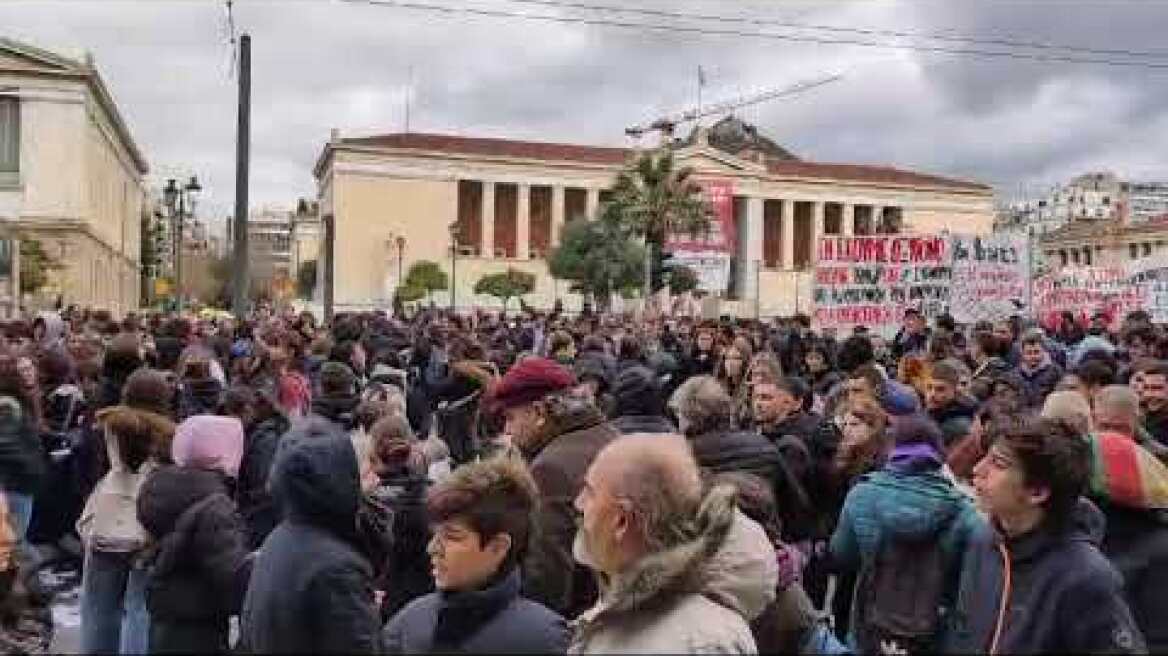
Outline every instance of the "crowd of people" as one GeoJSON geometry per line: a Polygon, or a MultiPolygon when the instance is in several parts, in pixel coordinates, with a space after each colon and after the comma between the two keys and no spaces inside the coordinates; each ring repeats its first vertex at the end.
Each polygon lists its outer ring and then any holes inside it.
{"type": "Polygon", "coordinates": [[[524,312],[514,315],[422,309],[412,316],[352,312],[320,326],[312,314],[260,308],[245,321],[156,314],[120,317],[72,309],[5,324],[0,374],[0,649],[45,650],[49,590],[38,573],[73,569],[81,578],[81,649],[86,653],[859,653],[1137,653],[1168,650],[1168,336],[1145,312],[1080,321],[1070,314],[1045,329],[1022,317],[968,326],[909,310],[894,338],[861,327],[813,329],[805,315],[764,321],[524,312]]]}

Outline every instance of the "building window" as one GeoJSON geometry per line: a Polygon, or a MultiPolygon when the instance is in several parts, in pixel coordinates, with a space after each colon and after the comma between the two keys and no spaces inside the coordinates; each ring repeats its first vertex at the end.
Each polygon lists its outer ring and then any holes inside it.
{"type": "Polygon", "coordinates": [[[6,183],[13,184],[19,181],[20,159],[20,103],[19,98],[12,96],[0,96],[0,184],[6,183]]]}
{"type": "Polygon", "coordinates": [[[1142,246],[1143,248],[1143,254],[1145,257],[1151,255],[1152,248],[1151,247],[1151,243],[1144,242],[1142,246]]]}
{"type": "Polygon", "coordinates": [[[1139,256],[1139,251],[1138,244],[1132,242],[1129,246],[1129,253],[1130,259],[1137,259],[1139,256]]]}

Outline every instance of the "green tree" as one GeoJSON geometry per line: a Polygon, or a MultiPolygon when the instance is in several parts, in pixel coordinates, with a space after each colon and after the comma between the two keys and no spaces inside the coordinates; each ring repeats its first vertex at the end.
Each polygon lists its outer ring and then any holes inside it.
{"type": "Polygon", "coordinates": [[[671,268],[668,275],[669,279],[669,287],[672,294],[680,294],[695,290],[698,286],[700,281],[696,272],[690,267],[682,265],[676,265],[671,268]]]}
{"type": "Polygon", "coordinates": [[[489,295],[501,300],[505,314],[510,299],[531,293],[535,287],[535,275],[512,268],[508,268],[505,272],[486,275],[478,280],[473,289],[475,294],[489,295]]]}
{"type": "Polygon", "coordinates": [[[420,260],[411,265],[405,278],[403,287],[420,289],[427,296],[435,291],[449,289],[449,280],[447,274],[440,265],[432,261],[420,260]]]}
{"type": "Polygon", "coordinates": [[[618,174],[610,200],[603,212],[630,234],[643,239],[647,247],[645,276],[649,294],[663,287],[661,276],[655,273],[653,263],[662,258],[663,246],[671,234],[688,233],[696,236],[708,233],[712,213],[708,203],[701,194],[701,188],[692,178],[694,170],[690,167],[677,167],[671,149],[663,148],[656,151],[643,153],[618,174]]]}
{"type": "Polygon", "coordinates": [[[561,238],[561,244],[550,253],[548,260],[550,272],[555,278],[570,281],[572,291],[592,296],[602,308],[607,308],[611,294],[632,291],[640,288],[642,282],[645,249],[633,239],[614,218],[609,210],[597,221],[573,221],[565,224],[561,238]]]}
{"type": "Polygon", "coordinates": [[[420,287],[408,284],[399,286],[395,293],[396,298],[402,302],[414,302],[419,300],[426,296],[427,291],[420,287]]]}
{"type": "Polygon", "coordinates": [[[50,272],[57,271],[64,269],[64,265],[56,258],[47,253],[39,240],[30,238],[21,238],[20,245],[20,287],[22,293],[35,293],[48,284],[50,272]]]}
{"type": "Polygon", "coordinates": [[[317,259],[303,261],[299,266],[297,272],[297,292],[298,298],[306,300],[311,299],[316,284],[317,274],[317,259]]]}

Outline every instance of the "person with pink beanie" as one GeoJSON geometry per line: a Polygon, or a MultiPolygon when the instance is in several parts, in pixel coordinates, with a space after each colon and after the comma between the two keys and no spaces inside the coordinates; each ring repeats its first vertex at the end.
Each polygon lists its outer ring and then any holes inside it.
{"type": "Polygon", "coordinates": [[[138,519],[153,539],[151,572],[147,590],[147,607],[151,615],[150,653],[228,653],[229,619],[239,611],[250,573],[250,555],[246,545],[246,531],[232,496],[242,456],[244,435],[242,423],[236,418],[197,414],[178,424],[171,446],[173,465],[160,468],[145,482],[138,500],[138,519]]]}

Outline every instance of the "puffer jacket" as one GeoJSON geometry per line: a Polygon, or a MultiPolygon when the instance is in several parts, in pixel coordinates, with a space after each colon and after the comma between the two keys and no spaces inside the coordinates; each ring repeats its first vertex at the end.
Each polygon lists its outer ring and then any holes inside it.
{"type": "Polygon", "coordinates": [[[567,646],[567,629],[563,618],[545,607],[520,596],[520,576],[518,570],[514,568],[479,590],[453,592],[441,591],[425,595],[411,602],[387,624],[381,636],[385,654],[476,653],[560,654],[567,646]]]}
{"type": "Polygon", "coordinates": [[[1021,363],[1016,367],[1015,372],[1021,377],[1024,387],[1024,401],[1028,407],[1040,407],[1048,396],[1055,388],[1063,375],[1063,370],[1052,361],[1051,357],[1044,352],[1043,361],[1036,367],[1032,369],[1021,363]]]}
{"type": "Polygon", "coordinates": [[[219,472],[169,465],[155,471],[143,485],[138,498],[138,519],[154,540],[146,597],[147,607],[150,612],[150,647],[152,653],[227,653],[229,649],[229,617],[239,611],[248,579],[250,563],[243,522],[238,515],[226,480],[219,472]]]}
{"type": "Polygon", "coordinates": [[[599,451],[617,436],[600,411],[587,400],[576,397],[565,397],[544,438],[523,454],[530,466],[532,475],[541,493],[541,503],[536,513],[533,529],[534,536],[523,564],[524,595],[550,608],[565,617],[574,617],[592,605],[596,597],[596,585],[589,569],[575,562],[571,551],[576,531],[576,513],[573,504],[582,487],[587,469],[599,451]]]}
{"type": "Polygon", "coordinates": [[[733,491],[721,486],[709,492],[699,512],[696,531],[692,539],[642,559],[606,585],[597,604],[576,619],[570,654],[655,653],[687,653],[752,654],[758,652],[749,625],[774,599],[778,569],[771,544],[762,528],[733,507],[733,491]]]}
{"type": "Polygon", "coordinates": [[[240,650],[255,653],[375,653],[379,651],[379,622],[373,594],[371,564],[358,547],[356,520],[360,495],[359,471],[355,452],[350,439],[327,433],[312,438],[282,442],[271,476],[272,493],[285,511],[281,522],[266,539],[255,560],[241,615],[240,650]]]}
{"type": "MultiPolygon", "coordinates": [[[[835,568],[844,573],[858,572],[875,558],[886,540],[938,540],[947,571],[943,603],[951,607],[957,594],[962,556],[979,520],[971,502],[942,475],[940,459],[922,459],[903,468],[899,466],[895,450],[892,462],[883,469],[863,476],[847,495],[838,524],[830,542],[830,552],[835,568]]],[[[850,625],[855,633],[857,626],[856,613],[859,609],[853,606],[850,625]]]]}
{"type": "Polygon", "coordinates": [[[943,653],[984,653],[988,651],[1005,654],[1082,653],[1146,653],[1145,642],[1124,599],[1122,578],[1097,548],[1104,531],[1104,518],[1089,501],[1082,500],[1064,527],[1045,523],[1022,536],[1007,538],[979,518],[964,559],[960,590],[948,627],[943,653]]]}
{"type": "Polygon", "coordinates": [[[333,424],[337,431],[346,432],[352,429],[354,425],[353,412],[360,401],[359,395],[341,395],[339,396],[313,396],[311,404],[311,411],[307,418],[319,417],[333,424]]]}

